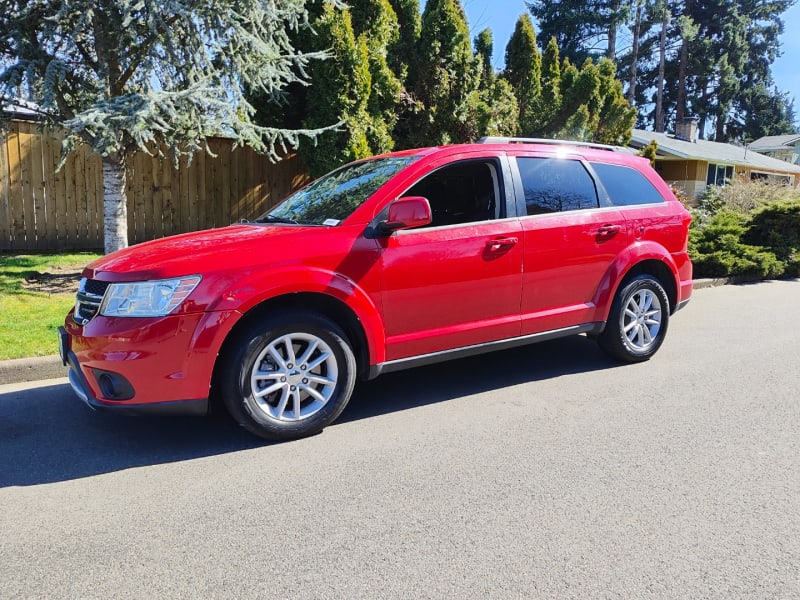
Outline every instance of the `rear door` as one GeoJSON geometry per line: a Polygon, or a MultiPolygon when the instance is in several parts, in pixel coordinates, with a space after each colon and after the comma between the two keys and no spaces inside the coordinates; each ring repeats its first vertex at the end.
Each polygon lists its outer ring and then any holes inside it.
{"type": "Polygon", "coordinates": [[[677,203],[667,201],[658,189],[642,173],[627,165],[592,162],[590,165],[608,195],[610,203],[622,210],[627,222],[632,240],[652,241],[674,254],[682,251],[686,235],[686,214],[677,203]]]}
{"type": "Polygon", "coordinates": [[[606,192],[610,204],[621,208],[627,222],[631,243],[647,247],[658,254],[658,248],[662,248],[671,255],[678,276],[677,303],[688,299],[692,289],[692,266],[688,254],[687,242],[691,216],[677,200],[671,199],[655,172],[646,168],[640,170],[627,165],[592,162],[590,165],[606,192]]]}
{"type": "Polygon", "coordinates": [[[626,222],[619,208],[600,205],[598,187],[587,165],[577,156],[536,156],[520,154],[512,159],[524,244],[521,331],[524,335],[565,328],[593,322],[595,313],[594,300],[601,284],[613,261],[627,247],[628,235],[626,222]]]}

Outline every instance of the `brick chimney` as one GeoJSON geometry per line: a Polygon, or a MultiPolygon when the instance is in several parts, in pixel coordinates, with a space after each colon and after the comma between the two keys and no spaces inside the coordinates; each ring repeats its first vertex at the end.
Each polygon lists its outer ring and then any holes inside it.
{"type": "Polygon", "coordinates": [[[683,117],[682,122],[676,124],[676,131],[675,138],[681,140],[696,143],[697,139],[697,127],[699,119],[695,116],[683,117]]]}

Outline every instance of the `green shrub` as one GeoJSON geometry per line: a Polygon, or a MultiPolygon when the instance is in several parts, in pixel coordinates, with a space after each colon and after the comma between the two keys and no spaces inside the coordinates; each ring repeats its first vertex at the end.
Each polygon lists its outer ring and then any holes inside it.
{"type": "Polygon", "coordinates": [[[731,210],[723,209],[708,218],[702,226],[693,227],[690,231],[689,251],[694,265],[695,277],[722,277],[731,276],[765,278],[779,277],[784,273],[785,265],[774,253],[760,246],[743,243],[742,239],[748,229],[749,217],[731,210]]]}
{"type": "Polygon", "coordinates": [[[710,217],[726,207],[723,196],[724,188],[714,185],[708,185],[697,199],[696,210],[702,214],[710,217]]]}
{"type": "Polygon", "coordinates": [[[785,266],[774,254],[754,246],[739,244],[733,251],[727,250],[715,251],[709,254],[701,255],[694,259],[694,273],[697,278],[735,277],[767,279],[778,278],[784,274],[785,266]]]}
{"type": "Polygon", "coordinates": [[[742,237],[742,241],[748,244],[761,246],[772,252],[782,261],[786,264],[786,274],[795,277],[800,276],[800,200],[772,203],[754,212],[742,237]]]}

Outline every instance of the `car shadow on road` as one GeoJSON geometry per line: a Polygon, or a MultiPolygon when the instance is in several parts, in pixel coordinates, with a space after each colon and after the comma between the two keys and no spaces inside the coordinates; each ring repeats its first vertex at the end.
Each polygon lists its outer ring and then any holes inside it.
{"type": "MultiPolygon", "coordinates": [[[[62,384],[0,395],[0,487],[33,485],[65,481],[137,467],[175,462],[262,447],[270,444],[251,435],[223,416],[209,418],[129,417],[90,410],[75,399],[68,385],[62,384]]],[[[571,374],[609,369],[620,365],[601,353],[594,342],[581,335],[539,344],[385,375],[373,381],[360,383],[347,409],[333,426],[485,392],[571,374]]]]}
{"type": "Polygon", "coordinates": [[[347,408],[339,418],[337,423],[359,420],[480,393],[577,373],[604,370],[621,365],[603,354],[595,342],[584,336],[572,336],[529,346],[430,365],[411,370],[389,373],[371,381],[359,384],[347,408]]]}

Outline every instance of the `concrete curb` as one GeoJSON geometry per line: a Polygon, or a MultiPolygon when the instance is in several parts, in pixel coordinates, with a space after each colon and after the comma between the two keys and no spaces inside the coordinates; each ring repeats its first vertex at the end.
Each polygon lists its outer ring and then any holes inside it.
{"type": "Polygon", "coordinates": [[[707,279],[697,279],[693,281],[693,290],[703,289],[707,288],[714,287],[736,283],[732,278],[709,278],[707,279]]]}
{"type": "Polygon", "coordinates": [[[717,278],[699,279],[693,280],[693,290],[701,289],[726,285],[736,285],[758,283],[768,281],[763,279],[751,277],[728,277],[724,278],[717,278]]]}
{"type": "MultiPolygon", "coordinates": [[[[0,361],[0,385],[67,377],[68,369],[62,363],[60,358],[56,355],[54,356],[34,357],[0,361]]],[[[693,281],[693,289],[697,290],[731,284],[751,283],[757,280],[743,280],[739,278],[716,278],[712,279],[698,279],[693,281]]]]}
{"type": "Polygon", "coordinates": [[[66,377],[68,372],[67,367],[63,365],[59,356],[32,357],[0,361],[0,385],[66,377]]]}

